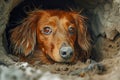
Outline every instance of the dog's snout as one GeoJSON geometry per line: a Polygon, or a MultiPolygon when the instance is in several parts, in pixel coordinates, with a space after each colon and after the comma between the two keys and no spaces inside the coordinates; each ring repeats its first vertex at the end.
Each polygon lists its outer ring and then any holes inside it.
{"type": "Polygon", "coordinates": [[[61,47],[60,50],[60,56],[64,59],[70,59],[72,57],[73,53],[73,49],[70,47],[61,47]]]}

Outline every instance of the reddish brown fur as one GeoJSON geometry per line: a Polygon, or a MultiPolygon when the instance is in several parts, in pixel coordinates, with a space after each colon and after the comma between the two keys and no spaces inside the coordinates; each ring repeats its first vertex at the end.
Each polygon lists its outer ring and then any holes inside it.
{"type": "Polygon", "coordinates": [[[14,54],[18,55],[22,61],[26,61],[30,63],[35,63],[33,62],[40,61],[41,63],[52,64],[50,63],[61,62],[68,62],[73,63],[79,60],[83,61],[90,57],[90,37],[88,33],[87,29],[84,22],[84,17],[83,17],[76,12],[69,11],[53,10],[37,10],[30,13],[29,13],[28,17],[24,20],[22,24],[18,26],[14,29],[12,30],[11,35],[10,42],[11,40],[11,46],[14,54]],[[63,42],[64,42],[70,45],[74,50],[74,54],[70,60],[66,61],[60,57],[59,52],[59,50],[63,42]],[[49,26],[52,28],[52,32],[50,35],[46,35],[42,33],[42,31],[45,26],[49,26]],[[69,26],[71,26],[75,28],[75,33],[72,35],[69,34],[68,29],[69,26]]]}

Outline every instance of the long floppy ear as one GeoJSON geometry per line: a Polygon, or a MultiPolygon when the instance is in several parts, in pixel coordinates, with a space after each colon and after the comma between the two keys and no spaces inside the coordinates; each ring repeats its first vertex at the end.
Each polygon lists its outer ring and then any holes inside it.
{"type": "Polygon", "coordinates": [[[88,53],[89,53],[89,52],[91,49],[91,39],[89,34],[87,30],[87,28],[85,24],[85,20],[84,22],[85,17],[81,16],[82,15],[77,14],[77,18],[76,16],[77,20],[78,30],[78,43],[82,50],[88,53]]]}
{"type": "Polygon", "coordinates": [[[77,32],[78,33],[77,36],[78,36],[77,39],[79,40],[77,40],[80,47],[83,51],[83,52],[88,53],[90,52],[91,48],[91,39],[89,34],[87,30],[87,28],[85,24],[85,20],[84,22],[85,17],[82,16],[77,13],[76,14],[75,12],[74,17],[76,21],[77,27],[78,27],[77,32]]]}
{"type": "Polygon", "coordinates": [[[33,52],[34,50],[34,48],[36,44],[36,29],[39,18],[37,14],[36,14],[30,13],[32,14],[29,14],[28,18],[24,19],[23,23],[18,26],[15,28],[11,30],[10,43],[11,41],[10,45],[11,49],[12,47],[13,53],[18,54],[24,54],[22,55],[26,56],[33,52]]]}

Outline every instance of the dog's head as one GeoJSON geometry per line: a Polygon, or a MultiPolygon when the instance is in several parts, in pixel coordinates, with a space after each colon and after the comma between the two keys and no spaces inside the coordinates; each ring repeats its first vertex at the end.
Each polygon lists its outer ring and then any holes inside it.
{"type": "MultiPolygon", "coordinates": [[[[84,17],[83,17],[76,12],[69,11],[51,10],[36,10],[38,11],[34,11],[29,14],[28,18],[25,19],[23,23],[14,29],[12,30],[11,37],[11,44],[15,53],[23,54],[26,56],[35,51],[37,47],[37,49],[38,49],[44,54],[51,59],[56,62],[74,62],[78,56],[78,55],[82,53],[77,51],[84,51],[86,54],[90,49],[90,38],[88,34],[87,29],[84,23],[84,17]],[[80,48],[79,49],[79,50],[77,49],[74,48],[80,48]],[[78,46],[76,47],[76,45],[80,45],[78,46]]],[[[35,54],[34,52],[33,54],[35,54]]]]}

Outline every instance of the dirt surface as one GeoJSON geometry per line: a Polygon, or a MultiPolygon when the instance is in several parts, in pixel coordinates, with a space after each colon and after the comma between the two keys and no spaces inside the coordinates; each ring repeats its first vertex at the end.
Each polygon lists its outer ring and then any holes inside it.
{"type": "MultiPolygon", "coordinates": [[[[111,54],[111,57],[107,57],[106,59],[106,57],[101,61],[98,63],[96,64],[100,64],[102,66],[101,68],[91,63],[91,60],[88,60],[86,63],[78,62],[77,63],[73,65],[65,64],[58,64],[58,63],[50,65],[39,65],[41,64],[30,65],[26,63],[22,63],[18,62],[11,65],[10,64],[7,70],[8,71],[7,74],[9,74],[9,77],[14,75],[14,76],[19,76],[17,75],[21,74],[21,76],[15,78],[17,79],[14,80],[19,80],[19,78],[22,79],[21,77],[23,77],[25,80],[29,80],[29,78],[31,78],[31,80],[48,80],[50,77],[50,80],[120,80],[120,66],[119,68],[120,64],[120,51],[119,53],[115,55],[111,54]],[[17,71],[16,75],[13,74],[13,75],[10,75],[11,70],[16,71],[17,71]],[[28,75],[32,75],[31,76],[28,78],[28,75]],[[23,76],[22,74],[26,74],[26,77],[25,75],[23,76]],[[40,71],[43,73],[38,73],[40,71]],[[19,70],[21,71],[23,72],[19,72],[19,70]],[[90,68],[91,66],[91,70],[90,68]],[[15,69],[12,69],[13,68],[15,69]]],[[[5,71],[5,68],[2,72],[1,70],[6,67],[1,68],[3,67],[1,67],[3,64],[1,64],[0,68],[0,72],[1,72],[0,74],[5,75],[6,75],[4,71],[5,71]]],[[[1,78],[0,80],[6,80],[8,79],[3,79],[0,77],[1,78]]],[[[12,79],[13,78],[9,79],[12,80],[12,79]]]]}

